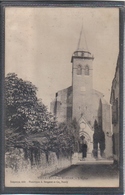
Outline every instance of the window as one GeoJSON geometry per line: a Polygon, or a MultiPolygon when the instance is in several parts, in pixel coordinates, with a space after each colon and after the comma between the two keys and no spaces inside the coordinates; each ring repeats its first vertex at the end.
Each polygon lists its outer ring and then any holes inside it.
{"type": "Polygon", "coordinates": [[[82,66],[80,65],[78,65],[77,70],[77,75],[81,75],[82,73],[82,66]]]}
{"type": "Polygon", "coordinates": [[[89,75],[89,66],[87,64],[85,67],[85,75],[89,75]]]}

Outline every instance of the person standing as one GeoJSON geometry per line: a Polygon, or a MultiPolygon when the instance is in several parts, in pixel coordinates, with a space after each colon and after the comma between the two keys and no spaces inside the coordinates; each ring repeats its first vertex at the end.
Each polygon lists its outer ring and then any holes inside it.
{"type": "Polygon", "coordinates": [[[82,157],[84,160],[87,156],[87,141],[86,141],[84,136],[82,136],[82,157]]]}

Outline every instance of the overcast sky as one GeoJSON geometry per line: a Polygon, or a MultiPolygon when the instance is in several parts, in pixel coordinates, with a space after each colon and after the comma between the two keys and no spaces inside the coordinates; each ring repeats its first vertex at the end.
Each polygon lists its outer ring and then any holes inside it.
{"type": "Polygon", "coordinates": [[[71,85],[71,74],[72,70],[71,57],[73,53],[77,48],[79,38],[82,25],[83,24],[84,31],[89,51],[94,55],[93,68],[93,88],[103,93],[107,101],[109,101],[112,80],[114,76],[119,49],[119,15],[118,8],[44,8],[8,7],[5,11],[6,16],[5,23],[5,73],[14,72],[18,74],[18,77],[31,81],[38,87],[38,95],[43,101],[43,103],[49,107],[50,103],[54,98],[57,91],[66,88],[71,85]]]}

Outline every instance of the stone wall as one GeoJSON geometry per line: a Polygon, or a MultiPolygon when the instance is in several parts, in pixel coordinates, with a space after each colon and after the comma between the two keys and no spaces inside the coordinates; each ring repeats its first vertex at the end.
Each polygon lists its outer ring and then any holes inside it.
{"type": "Polygon", "coordinates": [[[112,157],[113,150],[112,141],[111,123],[111,106],[102,98],[100,101],[98,113],[98,121],[99,125],[101,125],[103,132],[104,130],[105,138],[105,154],[106,158],[108,158],[112,157]]]}
{"type": "Polygon", "coordinates": [[[76,118],[77,120],[81,117],[81,113],[85,114],[84,115],[84,117],[87,112],[91,113],[91,106],[88,104],[91,104],[92,98],[92,81],[93,73],[92,60],[84,59],[75,59],[74,57],[73,64],[72,82],[73,90],[73,118],[76,118]],[[77,74],[77,68],[79,64],[82,66],[82,74],[80,75],[77,74]],[[90,66],[89,67],[89,75],[85,75],[85,74],[84,70],[86,65],[90,66]]]}
{"type": "Polygon", "coordinates": [[[60,157],[59,160],[54,152],[50,152],[48,157],[48,161],[47,163],[46,156],[44,153],[41,153],[41,159],[39,164],[31,166],[31,164],[29,160],[25,160],[24,157],[24,153],[22,149],[14,149],[14,150],[16,153],[16,155],[8,153],[5,154],[5,161],[6,165],[5,168],[6,176],[8,175],[9,177],[12,173],[12,176],[18,176],[25,175],[29,176],[30,180],[35,179],[41,178],[48,175],[48,176],[57,172],[61,170],[70,166],[71,164],[72,163],[70,158],[60,157]]]}
{"type": "Polygon", "coordinates": [[[115,75],[113,81],[112,80],[111,95],[110,102],[112,106],[112,123],[113,139],[113,150],[114,162],[115,160],[118,164],[119,162],[119,134],[120,128],[119,119],[120,115],[119,117],[120,110],[119,112],[120,101],[119,92],[120,94],[119,85],[119,66],[120,60],[118,57],[118,61],[117,63],[115,75]]]}
{"type": "Polygon", "coordinates": [[[72,119],[72,86],[71,86],[67,88],[59,91],[56,94],[56,96],[55,101],[51,102],[50,109],[50,110],[52,113],[53,114],[56,116],[58,122],[62,122],[67,121],[72,119]]]}

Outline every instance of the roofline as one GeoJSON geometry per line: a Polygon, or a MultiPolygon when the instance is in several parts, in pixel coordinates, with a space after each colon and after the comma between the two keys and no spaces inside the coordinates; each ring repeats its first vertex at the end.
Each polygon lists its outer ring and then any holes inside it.
{"type": "Polygon", "coordinates": [[[90,60],[94,60],[94,57],[88,57],[76,56],[72,56],[71,61],[72,62],[73,62],[73,58],[86,59],[90,60]]]}
{"type": "Polygon", "coordinates": [[[86,51],[81,49],[79,50],[74,51],[74,53],[77,52],[83,52],[91,54],[89,51],[86,51]]]}

